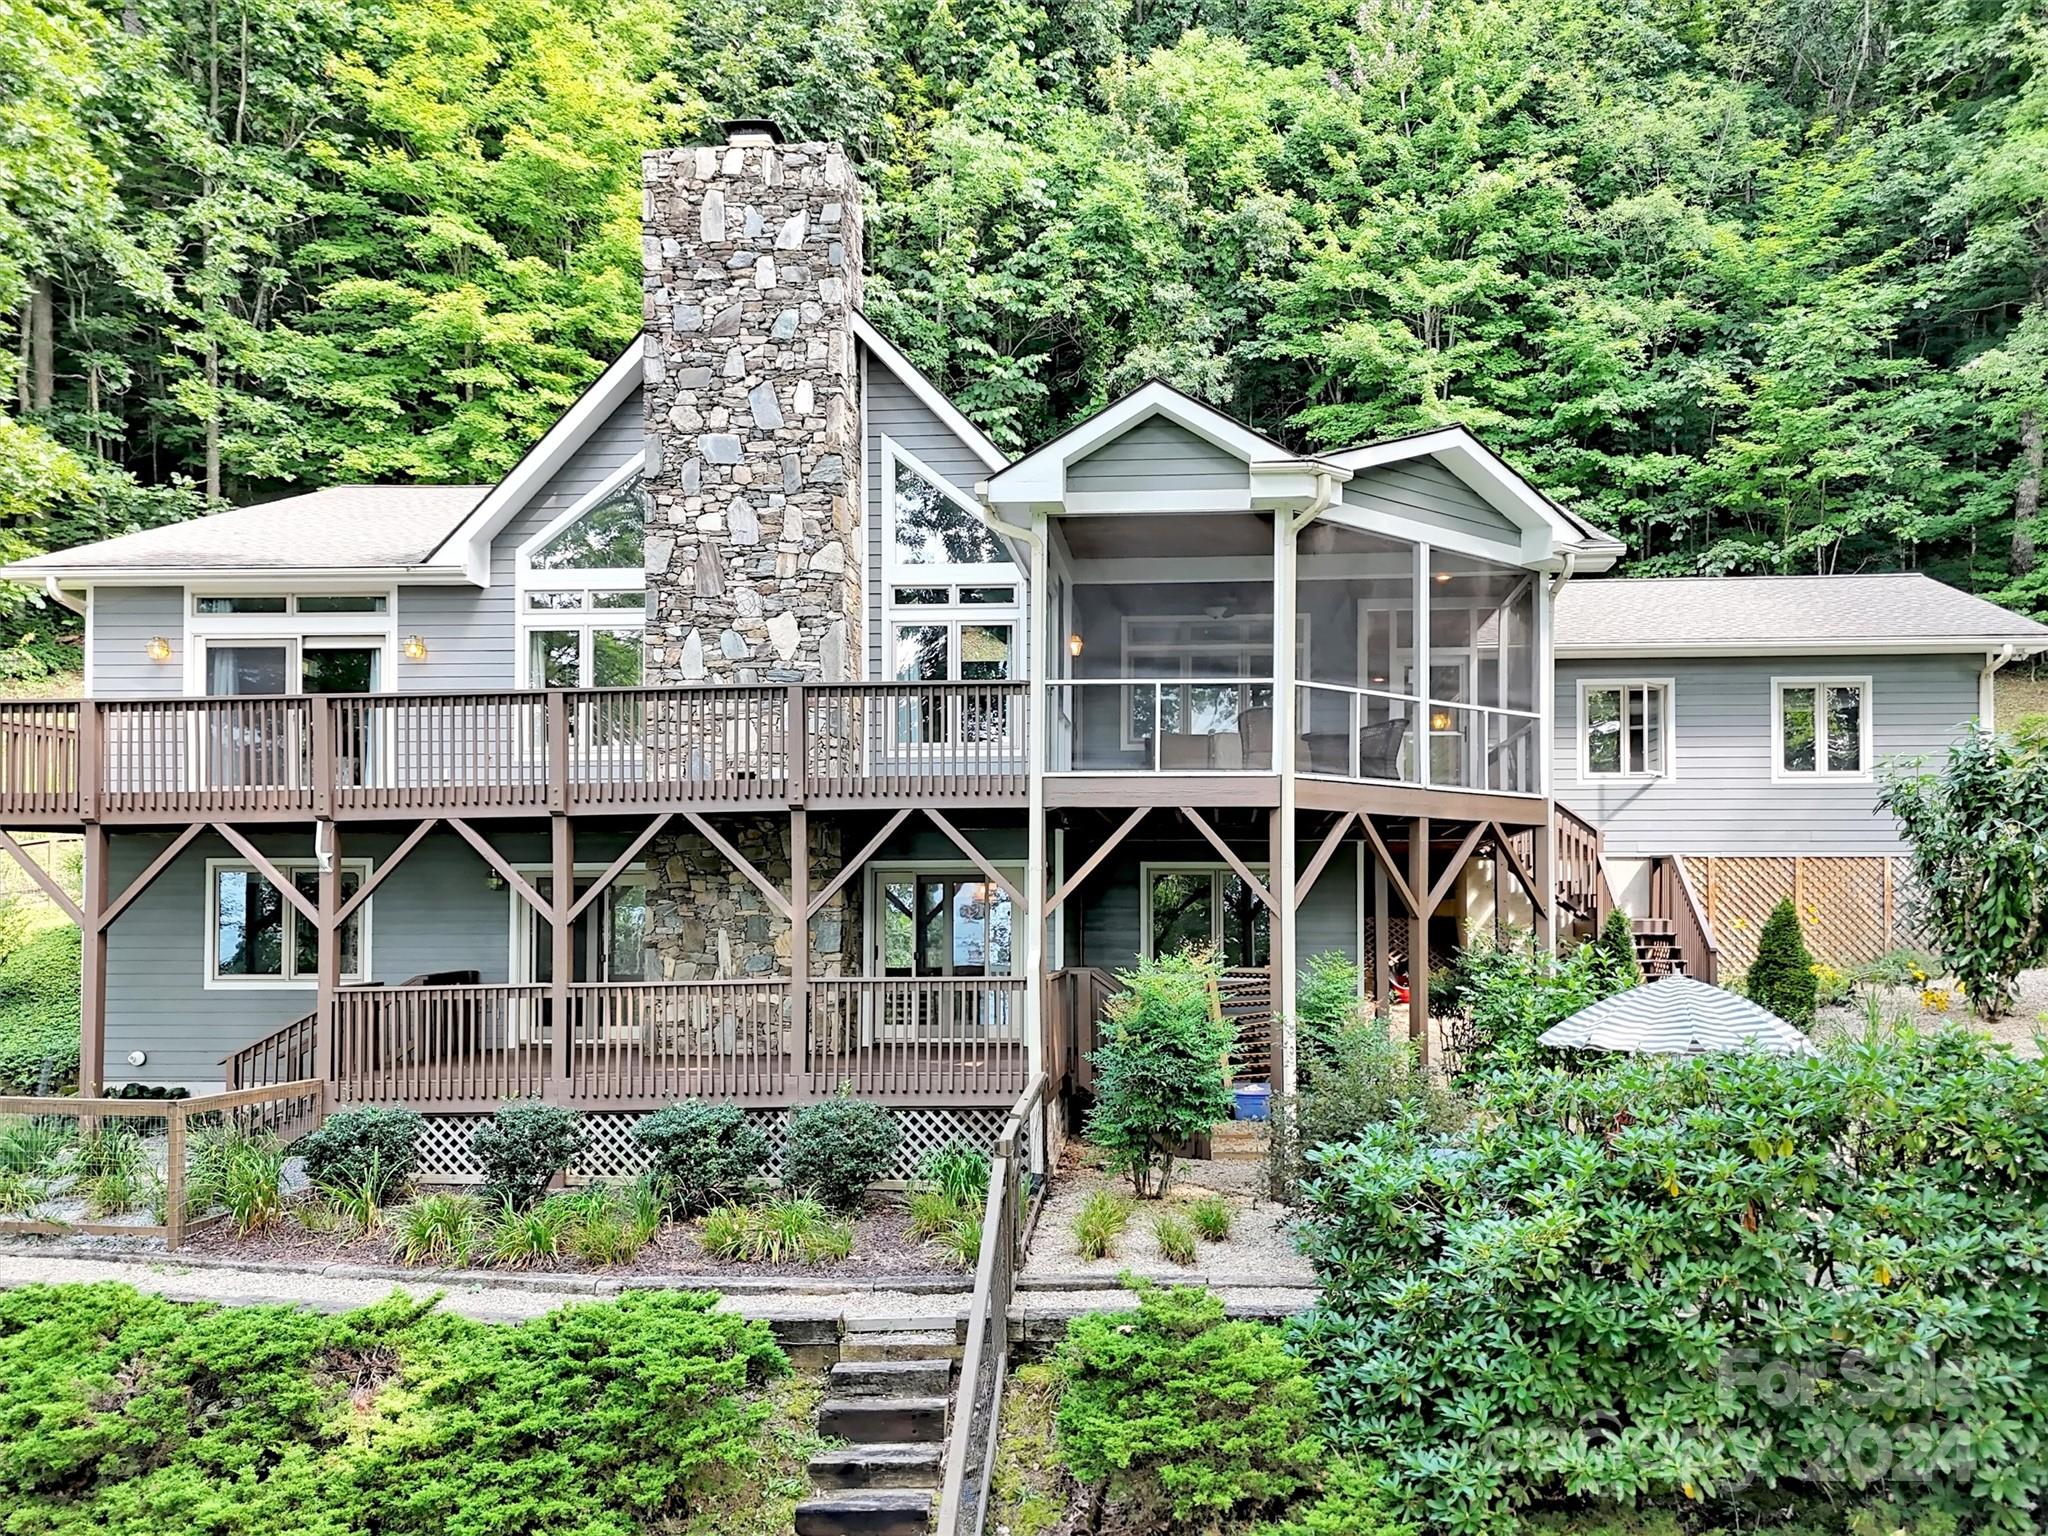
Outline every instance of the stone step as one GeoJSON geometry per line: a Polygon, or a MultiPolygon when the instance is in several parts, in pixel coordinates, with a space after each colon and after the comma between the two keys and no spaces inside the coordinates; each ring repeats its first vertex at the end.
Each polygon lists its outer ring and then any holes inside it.
{"type": "Polygon", "coordinates": [[[932,1330],[920,1332],[848,1332],[840,1343],[840,1360],[852,1362],[890,1361],[959,1360],[964,1351],[953,1332],[932,1330]]]}
{"type": "Polygon", "coordinates": [[[949,1357],[868,1361],[841,1361],[832,1367],[828,1385],[833,1396],[847,1398],[944,1396],[949,1393],[952,1385],[953,1362],[949,1357]]]}
{"type": "Polygon", "coordinates": [[[932,1443],[945,1439],[950,1399],[941,1396],[877,1398],[829,1398],[818,1407],[818,1431],[826,1437],[859,1444],[896,1443],[932,1443]]]}
{"type": "Polygon", "coordinates": [[[927,1489],[868,1489],[834,1492],[803,1501],[796,1508],[794,1522],[795,1536],[923,1536],[930,1528],[934,1495],[927,1489]]]}
{"type": "Polygon", "coordinates": [[[936,1488],[943,1478],[945,1447],[941,1442],[921,1443],[886,1443],[849,1446],[819,1451],[808,1462],[811,1484],[820,1489],[936,1488]]]}

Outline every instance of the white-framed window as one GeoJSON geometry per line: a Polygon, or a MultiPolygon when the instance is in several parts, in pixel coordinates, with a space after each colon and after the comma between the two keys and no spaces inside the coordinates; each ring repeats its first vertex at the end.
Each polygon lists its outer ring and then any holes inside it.
{"type": "Polygon", "coordinates": [[[880,865],[870,873],[869,897],[872,974],[888,976],[1014,976],[1020,933],[1009,894],[969,861],[922,861],[916,865],[880,865]]]}
{"type": "Polygon", "coordinates": [[[396,651],[393,592],[355,590],[268,592],[192,586],[187,589],[184,623],[185,686],[188,696],[234,697],[383,692],[393,687],[390,662],[396,651]]]}
{"type": "MultiPolygon", "coordinates": [[[[1226,969],[1261,967],[1270,963],[1270,911],[1233,868],[1219,863],[1147,863],[1141,866],[1142,931],[1146,956],[1156,958],[1193,946],[1211,948],[1226,969]]],[[[1246,864],[1262,880],[1268,878],[1264,864],[1246,864]]]]}
{"type": "MultiPolygon", "coordinates": [[[[254,865],[231,859],[207,860],[205,984],[209,987],[272,986],[313,987],[318,981],[318,932],[254,865]]],[[[341,980],[360,983],[369,973],[372,898],[351,914],[341,931],[341,980]]],[[[277,867],[309,901],[318,901],[319,871],[315,863],[278,861],[277,867]]],[[[344,902],[358,890],[371,869],[367,861],[344,861],[341,871],[341,891],[344,902]]]]}
{"type": "Polygon", "coordinates": [[[1820,778],[1867,779],[1872,775],[1872,689],[1869,677],[1781,677],[1772,679],[1773,778],[1791,781],[1820,778]]]}
{"type": "Polygon", "coordinates": [[[1022,575],[1006,542],[966,497],[913,455],[886,438],[882,440],[886,675],[900,682],[1006,682],[1023,674],[1022,575]]]}
{"type": "Polygon", "coordinates": [[[632,687],[641,683],[645,593],[644,550],[648,504],[637,460],[619,469],[521,545],[516,560],[520,684],[532,688],[632,687]]]}
{"type": "Polygon", "coordinates": [[[1674,685],[1672,679],[1582,679],[1578,686],[1579,714],[1579,777],[1583,780],[1618,778],[1668,778],[1676,776],[1675,749],[1674,685]]]}

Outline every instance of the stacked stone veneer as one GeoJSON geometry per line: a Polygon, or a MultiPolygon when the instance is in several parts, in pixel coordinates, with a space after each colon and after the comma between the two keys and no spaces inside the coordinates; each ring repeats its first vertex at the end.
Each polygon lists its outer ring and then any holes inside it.
{"type": "MultiPolygon", "coordinates": [[[[644,382],[647,493],[645,679],[649,686],[723,681],[738,685],[853,678],[863,651],[858,367],[851,318],[860,300],[861,204],[859,181],[838,145],[741,143],[653,152],[644,158],[644,382]]],[[[685,830],[650,844],[650,941],[658,975],[673,980],[775,975],[788,969],[792,931],[745,878],[699,835],[685,830]]],[[[858,973],[857,886],[842,890],[810,925],[812,975],[858,973]]],[[[788,890],[790,853],[787,817],[722,818],[720,831],[771,881],[788,890]]],[[[839,870],[838,830],[821,824],[812,830],[813,889],[839,870]]]]}

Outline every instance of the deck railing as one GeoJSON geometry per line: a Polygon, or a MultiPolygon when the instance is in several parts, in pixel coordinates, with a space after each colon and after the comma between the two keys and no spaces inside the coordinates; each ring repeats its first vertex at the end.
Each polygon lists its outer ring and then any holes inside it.
{"type": "Polygon", "coordinates": [[[1719,947],[1714,932],[1679,858],[1673,854],[1652,857],[1648,870],[1648,895],[1646,919],[1655,924],[1668,925],[1682,973],[1710,984],[1718,981],[1719,947]]]}
{"type": "MultiPolygon", "coordinates": [[[[808,983],[805,1009],[792,1009],[789,980],[573,983],[559,1001],[548,984],[348,986],[336,993],[331,1068],[335,1102],[408,1104],[451,1110],[483,1110],[509,1099],[544,1098],[597,1108],[641,1108],[692,1098],[717,1098],[767,1107],[827,1096],[842,1089],[895,1102],[1007,1103],[1027,1077],[1025,982],[1020,978],[822,978],[808,983]],[[558,1000],[570,1021],[565,1055],[555,1033],[558,1000]]],[[[275,1081],[314,1059],[312,1020],[293,1023],[235,1052],[223,1065],[237,1086],[275,1081]]]]}
{"type": "Polygon", "coordinates": [[[41,702],[0,706],[0,824],[252,816],[442,814],[767,804],[800,798],[824,801],[896,800],[930,794],[954,799],[1021,798],[1027,793],[1027,684],[896,683],[334,695],[41,702]]]}
{"type": "Polygon", "coordinates": [[[1556,894],[1563,904],[1596,929],[1616,902],[1606,870],[1602,833],[1590,822],[1560,803],[1554,806],[1556,894]]]}

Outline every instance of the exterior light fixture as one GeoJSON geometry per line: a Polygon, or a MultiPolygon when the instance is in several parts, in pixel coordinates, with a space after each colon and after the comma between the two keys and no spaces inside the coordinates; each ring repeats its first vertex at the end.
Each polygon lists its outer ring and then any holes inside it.
{"type": "Polygon", "coordinates": [[[419,633],[407,636],[403,644],[403,654],[407,660],[417,662],[427,659],[428,647],[424,638],[419,633]]]}
{"type": "Polygon", "coordinates": [[[1071,633],[1068,638],[1067,647],[1071,658],[1078,658],[1083,653],[1083,638],[1077,633],[1071,633]]]}
{"type": "Polygon", "coordinates": [[[1440,571],[1433,574],[1433,580],[1440,585],[1449,583],[1452,579],[1452,573],[1445,571],[1440,571]]]}
{"type": "Polygon", "coordinates": [[[1430,720],[1431,729],[1440,732],[1449,730],[1452,725],[1452,717],[1448,711],[1440,710],[1432,713],[1430,720]]]}
{"type": "Polygon", "coordinates": [[[149,660],[160,663],[170,660],[172,655],[172,645],[170,640],[162,635],[149,637],[145,645],[145,652],[149,660]]]}

